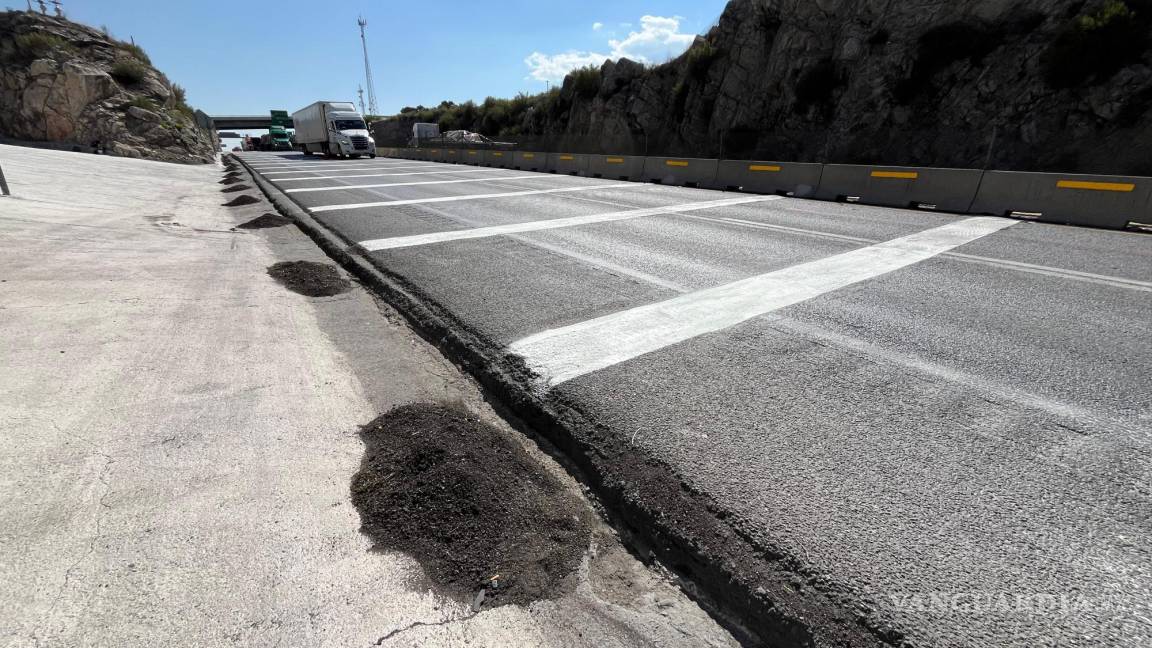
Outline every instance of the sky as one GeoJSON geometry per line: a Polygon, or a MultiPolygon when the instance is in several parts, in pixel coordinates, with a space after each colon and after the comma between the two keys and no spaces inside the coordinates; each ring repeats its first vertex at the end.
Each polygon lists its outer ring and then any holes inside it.
{"type": "MultiPolygon", "coordinates": [[[[623,56],[642,61],[661,62],[679,54],[691,44],[695,34],[705,32],[717,21],[727,0],[438,0],[431,2],[384,0],[345,0],[341,2],[244,0],[180,2],[172,0],[62,0],[68,18],[97,27],[107,26],[113,36],[127,41],[131,37],[148,52],[155,66],[187,90],[189,104],[211,114],[265,114],[272,109],[297,110],[317,100],[357,100],[357,88],[364,83],[363,57],[356,17],[361,14],[368,22],[368,44],[380,114],[395,114],[404,106],[437,105],[443,100],[462,101],[544,91],[575,67],[623,56]]],[[[0,0],[0,6],[25,9],[27,0],[0,0]]]]}

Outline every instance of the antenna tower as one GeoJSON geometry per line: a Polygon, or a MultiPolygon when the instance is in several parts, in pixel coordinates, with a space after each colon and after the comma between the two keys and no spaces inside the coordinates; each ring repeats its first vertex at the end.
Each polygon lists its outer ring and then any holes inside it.
{"type": "Polygon", "coordinates": [[[368,23],[363,17],[358,17],[358,24],[360,29],[364,54],[364,63],[367,89],[368,99],[368,114],[377,115],[378,111],[377,103],[367,47],[365,30],[368,23]]]}

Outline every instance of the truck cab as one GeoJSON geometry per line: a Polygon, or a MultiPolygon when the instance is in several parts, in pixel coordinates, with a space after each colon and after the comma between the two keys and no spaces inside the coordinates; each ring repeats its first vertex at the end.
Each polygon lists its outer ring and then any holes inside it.
{"type": "Polygon", "coordinates": [[[293,146],[288,132],[285,128],[278,126],[273,126],[269,128],[269,150],[279,151],[292,150],[293,146]]]}
{"type": "Polygon", "coordinates": [[[329,112],[328,117],[328,126],[330,134],[329,145],[329,151],[333,154],[340,156],[353,156],[368,155],[375,158],[375,147],[374,142],[361,115],[356,112],[329,112]]]}

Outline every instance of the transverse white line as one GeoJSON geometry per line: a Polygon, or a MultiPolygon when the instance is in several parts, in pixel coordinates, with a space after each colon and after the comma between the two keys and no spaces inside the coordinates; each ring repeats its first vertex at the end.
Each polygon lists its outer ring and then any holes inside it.
{"type": "Polygon", "coordinates": [[[433,233],[363,241],[358,245],[368,251],[375,251],[418,246],[451,241],[482,238],[624,220],[650,216],[679,213],[747,204],[781,199],[781,196],[752,196],[661,207],[649,208],[573,217],[544,220],[433,233]]]}
{"type": "Polygon", "coordinates": [[[643,189],[651,186],[638,183],[617,182],[619,183],[549,189],[489,194],[482,194],[403,200],[383,201],[379,202],[321,206],[308,208],[309,212],[317,213],[337,210],[395,206],[475,200],[506,198],[545,194],[572,192],[602,189],[643,189]]]}
{"type": "MultiPolygon", "coordinates": [[[[383,177],[416,176],[455,173],[471,173],[501,171],[507,171],[503,169],[483,168],[466,168],[458,170],[448,169],[437,171],[410,172],[398,173],[370,173],[354,175],[343,175],[317,176],[294,178],[277,178],[271,179],[275,182],[333,179],[347,179],[360,178],[383,177]]],[[[492,179],[500,179],[498,176],[492,179]]]]}
{"type": "Polygon", "coordinates": [[[552,386],[697,336],[731,327],[749,319],[922,261],[1015,224],[1015,220],[993,217],[970,218],[915,234],[727,284],[532,335],[510,344],[509,351],[520,356],[552,386]]]}
{"type": "Polygon", "coordinates": [[[381,188],[414,186],[460,184],[516,180],[543,179],[553,179],[554,176],[536,173],[530,175],[510,176],[487,178],[477,178],[390,183],[354,185],[342,185],[326,187],[311,187],[284,189],[286,193],[321,192],[381,188]]]}

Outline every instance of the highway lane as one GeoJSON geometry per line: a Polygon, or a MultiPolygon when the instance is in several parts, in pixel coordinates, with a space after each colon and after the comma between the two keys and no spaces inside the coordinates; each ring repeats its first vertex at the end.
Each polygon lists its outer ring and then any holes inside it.
{"type": "Polygon", "coordinates": [[[687,483],[721,503],[735,528],[803,562],[827,587],[866,607],[870,624],[899,626],[912,641],[954,646],[1138,646],[1152,641],[1152,510],[1148,325],[1152,320],[1152,240],[1147,235],[851,205],[398,160],[334,162],[273,155],[245,156],[281,188],[339,188],[288,194],[349,240],[373,243],[365,258],[413,283],[495,346],[519,353],[542,374],[540,389],[577,407],[669,466],[687,483]]]}

